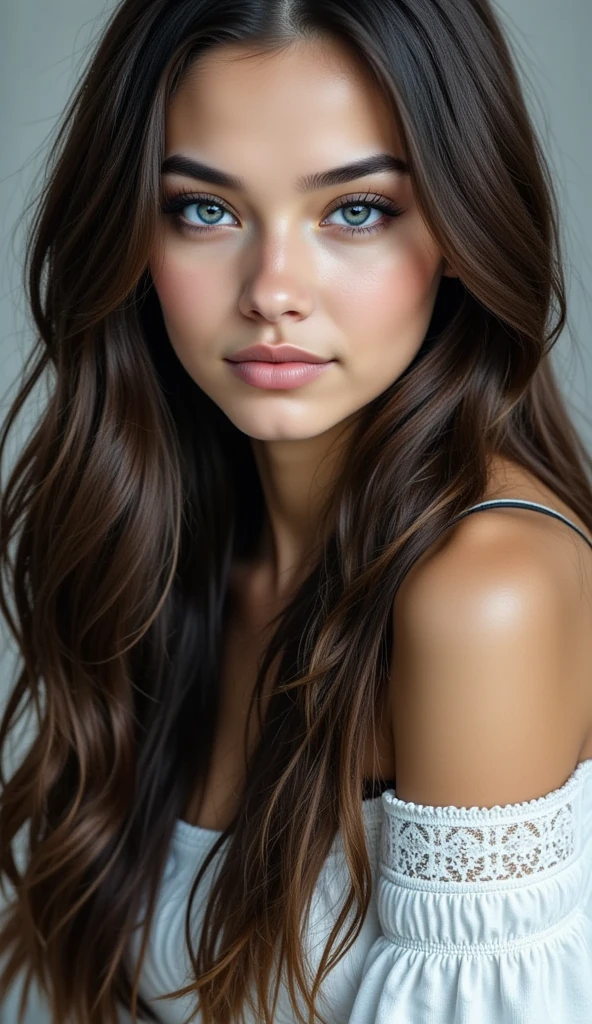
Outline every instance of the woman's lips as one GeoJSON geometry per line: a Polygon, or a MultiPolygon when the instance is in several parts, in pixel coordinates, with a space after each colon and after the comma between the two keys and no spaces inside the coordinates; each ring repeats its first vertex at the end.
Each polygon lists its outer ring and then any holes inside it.
{"type": "Polygon", "coordinates": [[[233,372],[245,382],[253,386],[265,389],[285,390],[297,387],[310,381],[317,377],[325,371],[333,364],[334,360],[321,363],[297,362],[273,362],[248,360],[239,362],[225,360],[233,372]]]}

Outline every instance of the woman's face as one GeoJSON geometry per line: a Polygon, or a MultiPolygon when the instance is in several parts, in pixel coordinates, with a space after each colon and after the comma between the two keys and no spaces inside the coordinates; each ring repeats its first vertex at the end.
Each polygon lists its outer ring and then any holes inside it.
{"type": "MultiPolygon", "coordinates": [[[[342,424],[393,383],[413,360],[427,332],[444,264],[415,204],[409,175],[395,166],[362,175],[353,171],[332,182],[305,182],[307,177],[384,153],[404,161],[405,153],[383,96],[339,43],[314,41],[262,56],[235,59],[250,52],[237,44],[212,51],[197,64],[172,99],[166,120],[166,158],[184,157],[242,180],[223,184],[209,180],[204,169],[171,168],[162,174],[167,199],[182,194],[176,212],[163,213],[161,236],[149,263],[171,344],[189,375],[243,433],[261,440],[312,438],[342,424]],[[298,346],[328,362],[317,376],[286,388],[258,386],[248,372],[239,376],[229,361],[244,347],[257,343],[298,346]]],[[[269,373],[266,384],[278,383],[269,373]]]]}

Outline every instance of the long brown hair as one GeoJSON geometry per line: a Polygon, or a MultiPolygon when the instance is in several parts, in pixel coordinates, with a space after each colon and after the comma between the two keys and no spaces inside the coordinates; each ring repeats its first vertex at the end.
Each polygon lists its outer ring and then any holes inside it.
{"type": "Polygon", "coordinates": [[[567,319],[557,206],[548,166],[526,109],[512,55],[487,0],[124,0],[113,15],[52,146],[48,181],[30,232],[25,282],[38,340],[0,439],[1,458],[12,426],[38,381],[49,379],[48,403],[9,476],[0,507],[1,606],[20,652],[19,670],[0,728],[0,755],[26,709],[36,714],[36,736],[18,769],[2,785],[0,804],[0,875],[15,887],[0,933],[4,991],[22,969],[46,991],[56,1024],[74,1015],[79,1024],[113,1024],[118,1002],[155,1020],[137,992],[140,969],[172,830],[209,763],[216,717],[226,589],[231,561],[253,552],[266,510],[250,442],[186,374],[170,345],[147,267],[159,219],[166,104],[192,63],[212,46],[241,41],[262,51],[320,35],[343,41],[363,62],[388,97],[402,134],[419,209],[458,279],[443,277],[429,330],[417,356],[398,380],[363,410],[324,515],[325,539],[317,563],[281,615],[259,671],[251,712],[272,664],[278,663],[273,692],[235,819],[212,847],[211,858],[225,844],[223,867],[213,886],[197,951],[190,950],[196,981],[182,992],[196,994],[204,1024],[228,1024],[240,1016],[253,982],[259,1020],[271,1024],[282,968],[300,1021],[324,1020],[315,1009],[319,985],[358,935],[372,893],[361,801],[364,745],[389,677],[393,599],[408,570],[456,516],[484,495],[489,454],[500,453],[525,467],[563,498],[592,531],[591,461],[571,424],[548,356],[567,319]],[[311,989],[305,972],[300,931],[320,869],[340,829],[351,883],[311,989]],[[133,980],[126,975],[123,951],[148,893],[143,950],[133,980]],[[22,827],[28,827],[24,866],[17,869],[12,845],[22,827]],[[306,1018],[297,1007],[297,987],[306,998],[306,1018]]]}

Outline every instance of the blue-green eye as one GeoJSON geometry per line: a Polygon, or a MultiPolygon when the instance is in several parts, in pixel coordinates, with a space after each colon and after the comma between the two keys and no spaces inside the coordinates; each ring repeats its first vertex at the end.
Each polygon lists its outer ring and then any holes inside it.
{"type": "Polygon", "coordinates": [[[234,219],[233,215],[222,201],[214,197],[181,192],[168,198],[163,201],[161,208],[164,215],[170,215],[180,230],[199,233],[211,231],[220,225],[224,227],[229,225],[222,220],[225,213],[234,219]],[[178,215],[183,212],[183,217],[178,215]]]}
{"type": "Polygon", "coordinates": [[[331,216],[332,213],[343,213],[347,227],[338,226],[348,234],[356,234],[369,233],[381,229],[386,226],[384,217],[395,218],[404,213],[401,209],[385,197],[365,194],[349,201],[347,203],[340,199],[338,205],[334,206],[327,216],[331,216]],[[368,225],[368,211],[380,212],[383,216],[368,225]]]}
{"type": "Polygon", "coordinates": [[[221,218],[230,211],[225,210],[219,203],[214,203],[210,201],[202,201],[204,202],[192,203],[183,208],[188,212],[185,216],[188,222],[195,226],[217,226],[222,222],[221,218]]]}
{"type": "MultiPolygon", "coordinates": [[[[346,221],[346,225],[352,227],[358,227],[367,226],[368,216],[369,212],[379,213],[378,208],[365,204],[357,204],[344,206],[337,208],[333,213],[343,214],[346,221]],[[351,215],[352,219],[351,223],[347,220],[347,215],[351,215]]],[[[369,222],[373,225],[375,222],[369,222]]]]}
{"type": "MultiPolygon", "coordinates": [[[[179,193],[163,201],[162,212],[172,217],[179,230],[202,234],[214,230],[219,226],[233,226],[222,220],[225,214],[232,218],[234,224],[237,220],[226,205],[216,197],[200,194],[179,193]],[[178,216],[183,210],[184,216],[178,216]]],[[[338,201],[329,212],[322,224],[326,224],[326,218],[337,212],[342,213],[346,221],[346,226],[336,225],[343,234],[358,235],[379,231],[388,225],[384,218],[393,219],[405,212],[385,196],[367,194],[343,198],[338,201]],[[369,211],[381,212],[382,216],[376,221],[367,224],[369,211]]]]}

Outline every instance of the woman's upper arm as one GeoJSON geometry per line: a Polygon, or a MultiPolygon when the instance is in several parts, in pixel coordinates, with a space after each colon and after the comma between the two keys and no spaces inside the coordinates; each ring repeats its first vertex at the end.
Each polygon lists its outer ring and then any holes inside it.
{"type": "Polygon", "coordinates": [[[493,542],[489,531],[462,524],[449,543],[406,578],[394,604],[391,694],[398,798],[432,806],[489,807],[533,799],[561,786],[575,768],[588,726],[571,672],[572,634],[564,578],[559,580],[553,559],[529,542],[524,525],[511,522],[493,542]]]}

